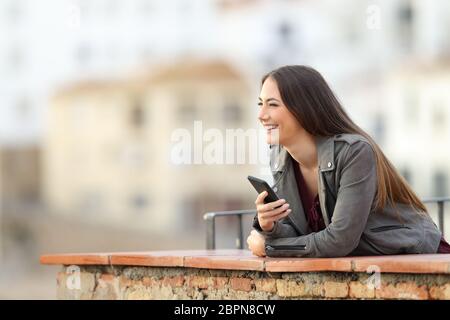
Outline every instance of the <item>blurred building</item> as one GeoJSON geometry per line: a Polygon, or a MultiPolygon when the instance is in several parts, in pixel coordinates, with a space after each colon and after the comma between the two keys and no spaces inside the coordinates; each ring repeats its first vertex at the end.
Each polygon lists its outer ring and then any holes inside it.
{"type": "MultiPolygon", "coordinates": [[[[445,165],[438,160],[427,173],[431,182],[426,186],[416,178],[424,173],[414,165],[409,153],[404,160],[392,150],[392,134],[405,141],[403,134],[389,123],[392,110],[396,108],[392,92],[397,86],[395,73],[403,63],[417,71],[419,65],[441,59],[450,52],[449,27],[450,2],[443,0],[424,1],[416,0],[353,0],[333,1],[294,0],[276,1],[253,0],[173,1],[141,0],[120,1],[114,0],[79,0],[59,1],[5,0],[0,3],[0,97],[0,148],[22,150],[38,149],[34,161],[39,162],[39,148],[46,147],[55,125],[45,121],[54,117],[54,107],[48,108],[50,96],[57,96],[50,104],[66,104],[58,101],[74,100],[79,107],[61,107],[66,113],[64,121],[91,128],[84,120],[84,114],[98,114],[85,106],[85,101],[92,101],[99,95],[103,97],[94,105],[147,105],[148,101],[141,98],[147,90],[135,79],[125,79],[115,82],[108,80],[118,78],[126,72],[132,73],[146,65],[176,65],[181,58],[192,57],[203,61],[220,60],[231,61],[236,69],[249,75],[248,95],[256,97],[260,75],[272,68],[285,64],[308,64],[319,70],[329,82],[354,120],[391,153],[393,162],[412,183],[421,195],[448,193],[445,165]],[[71,83],[79,83],[63,93],[53,91],[71,83]]],[[[44,181],[48,202],[67,208],[89,208],[122,211],[129,208],[143,213],[155,203],[142,184],[137,173],[132,189],[117,197],[120,205],[103,199],[119,193],[119,186],[103,195],[101,181],[87,183],[69,200],[58,194],[63,192],[54,178],[44,181]]],[[[149,138],[142,138],[147,122],[140,124],[140,111],[136,108],[135,120],[128,120],[129,129],[138,132],[131,138],[120,138],[118,133],[101,132],[118,125],[105,123],[96,130],[98,139],[108,139],[100,136],[117,135],[117,143],[122,143],[121,151],[115,151],[128,168],[138,167],[152,157],[140,151],[149,138]]],[[[199,212],[198,208],[214,207],[207,203],[212,196],[206,195],[195,200],[179,200],[172,206],[179,211],[199,212]]],[[[184,116],[191,127],[193,118],[215,126],[207,113],[198,112],[187,106],[182,115],[170,114],[173,123],[184,116]]],[[[76,161],[80,156],[71,158],[74,165],[87,166],[96,174],[109,176],[109,171],[95,173],[101,162],[92,155],[92,159],[76,161]]],[[[78,154],[102,153],[88,143],[78,154]]],[[[154,86],[152,81],[152,98],[156,89],[169,90],[167,85],[154,86]]],[[[239,112],[221,115],[219,119],[239,117],[239,112]]],[[[244,127],[256,127],[254,114],[244,127]]],[[[61,137],[56,144],[68,143],[67,150],[72,142],[61,137]]],[[[126,169],[124,174],[132,175],[141,169],[126,169]]],[[[51,166],[44,157],[42,163],[46,171],[51,166]]],[[[189,93],[176,93],[172,100],[183,100],[178,96],[189,93]]],[[[200,186],[202,172],[196,176],[200,186]]],[[[34,183],[34,176],[30,175],[30,186],[34,183]]],[[[426,104],[419,104],[417,108],[425,108],[426,104]]],[[[160,119],[150,118],[159,124],[160,119]]],[[[448,153],[441,156],[448,159],[448,153]]]]}
{"type": "Polygon", "coordinates": [[[206,1],[106,0],[42,0],[38,2],[31,0],[1,0],[0,5],[0,94],[2,100],[0,107],[0,145],[39,145],[46,124],[44,120],[49,96],[53,95],[53,90],[68,82],[78,81],[82,79],[99,78],[105,79],[141,65],[161,58],[172,59],[193,51],[200,55],[207,56],[216,46],[215,37],[208,36],[209,32],[214,32],[214,2],[206,1]]]}
{"type": "Polygon", "coordinates": [[[194,163],[196,149],[208,146],[204,136],[192,136],[194,120],[201,121],[204,133],[209,127],[221,131],[225,138],[225,129],[255,127],[254,100],[251,95],[246,77],[223,61],[209,62],[184,61],[176,65],[154,68],[148,72],[140,73],[136,78],[118,81],[84,82],[63,90],[54,97],[49,108],[48,126],[44,145],[43,172],[45,202],[52,211],[58,214],[72,215],[84,220],[151,230],[164,228],[197,229],[203,223],[202,216],[208,210],[226,210],[247,208],[254,202],[255,194],[246,180],[246,176],[255,172],[258,166],[247,162],[236,166],[236,160],[229,164],[206,164],[202,159],[199,164],[194,163]],[[175,164],[171,159],[174,135],[178,128],[187,133],[192,154],[192,164],[175,164]]]}
{"type": "Polygon", "coordinates": [[[40,196],[40,184],[41,180],[40,173],[40,149],[33,147],[22,148],[4,147],[0,149],[0,189],[1,209],[16,212],[19,210],[23,210],[28,206],[32,206],[38,203],[40,196]]]}
{"type": "Polygon", "coordinates": [[[384,115],[385,119],[385,135],[389,138],[384,140],[385,150],[407,180],[414,185],[417,192],[424,197],[437,196],[448,196],[450,192],[450,165],[449,158],[450,150],[449,146],[450,134],[450,97],[448,89],[450,82],[450,63],[448,59],[430,64],[415,63],[393,70],[386,83],[387,92],[386,107],[384,115]]]}
{"type": "Polygon", "coordinates": [[[445,0],[422,1],[412,0],[387,0],[369,1],[354,0],[332,1],[295,0],[275,1],[253,0],[173,1],[141,0],[120,1],[114,0],[42,0],[38,2],[30,0],[5,0],[0,2],[0,74],[0,93],[2,97],[0,112],[0,145],[39,144],[46,124],[44,120],[48,99],[54,89],[66,83],[90,78],[107,79],[147,63],[161,60],[172,61],[186,55],[202,58],[225,58],[244,68],[249,64],[260,73],[281,64],[308,64],[317,68],[340,90],[339,85],[370,73],[377,76],[409,56],[415,56],[421,59],[435,59],[445,50],[450,51],[450,43],[446,34],[449,24],[450,3],[445,0]]]}

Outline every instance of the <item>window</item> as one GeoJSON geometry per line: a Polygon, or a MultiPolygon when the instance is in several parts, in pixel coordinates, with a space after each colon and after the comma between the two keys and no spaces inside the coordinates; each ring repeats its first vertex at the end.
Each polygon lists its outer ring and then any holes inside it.
{"type": "Polygon", "coordinates": [[[76,50],[75,54],[75,58],[77,61],[79,65],[87,65],[90,61],[92,58],[92,49],[89,45],[85,44],[81,44],[76,50]]]}
{"type": "Polygon", "coordinates": [[[146,115],[144,109],[142,101],[142,98],[136,96],[133,100],[133,105],[131,109],[130,116],[130,122],[133,128],[138,129],[140,129],[145,126],[146,119],[145,118],[146,115]]]}
{"type": "Polygon", "coordinates": [[[431,124],[435,135],[437,135],[442,134],[445,129],[446,129],[447,121],[447,115],[445,111],[444,112],[445,109],[443,105],[440,101],[436,101],[433,103],[432,112],[432,124],[431,124]]]}
{"type": "Polygon", "coordinates": [[[6,7],[6,18],[11,24],[15,24],[19,22],[24,14],[23,4],[21,0],[10,0],[6,7]]]}
{"type": "Polygon", "coordinates": [[[130,201],[130,205],[133,209],[137,211],[141,211],[148,208],[149,204],[149,200],[147,196],[145,194],[139,193],[132,196],[131,195],[130,201]]]}
{"type": "Polygon", "coordinates": [[[107,0],[105,4],[104,11],[106,14],[112,17],[113,16],[118,12],[118,4],[117,0],[107,0]]]}
{"type": "Polygon", "coordinates": [[[276,57],[273,58],[279,61],[275,63],[278,64],[280,60],[289,59],[291,55],[295,54],[300,51],[301,45],[301,39],[298,37],[302,34],[295,28],[298,27],[294,25],[289,21],[280,21],[276,27],[276,39],[279,45],[283,47],[283,50],[275,53],[276,57]],[[280,54],[284,56],[280,58],[280,54]]]}
{"type": "Polygon", "coordinates": [[[189,122],[193,122],[197,117],[197,109],[194,105],[190,105],[186,104],[184,105],[180,105],[178,108],[176,116],[179,122],[185,123],[189,122]]]}
{"type": "Polygon", "coordinates": [[[223,118],[225,123],[228,124],[238,124],[242,122],[242,109],[239,105],[235,104],[228,104],[223,107],[223,118]]]}
{"type": "Polygon", "coordinates": [[[80,99],[76,99],[69,107],[67,116],[72,128],[74,133],[83,134],[85,129],[89,126],[89,121],[90,123],[92,113],[91,113],[93,106],[86,100],[80,99]]]}
{"type": "Polygon", "coordinates": [[[102,204],[102,198],[101,194],[95,191],[91,191],[93,192],[88,192],[84,193],[80,199],[80,205],[79,207],[82,212],[80,213],[90,213],[95,212],[95,213],[101,210],[102,204]]]}
{"type": "Polygon", "coordinates": [[[152,47],[144,47],[140,49],[139,54],[141,60],[145,62],[146,61],[150,61],[155,58],[155,53],[152,47]]]}
{"type": "Polygon", "coordinates": [[[410,87],[412,88],[407,88],[404,94],[404,106],[405,118],[407,123],[405,124],[407,125],[414,128],[417,126],[419,118],[419,98],[418,94],[414,88],[410,87]]]}
{"type": "Polygon", "coordinates": [[[292,26],[288,23],[285,21],[284,21],[280,23],[278,27],[278,34],[282,44],[290,44],[292,40],[292,26]]]}
{"type": "Polygon", "coordinates": [[[177,105],[176,109],[176,113],[175,118],[176,116],[177,121],[184,124],[192,122],[199,117],[198,111],[199,113],[198,107],[196,102],[196,98],[192,91],[188,89],[183,89],[177,94],[176,101],[177,105]]]}
{"type": "Polygon", "coordinates": [[[434,174],[433,179],[433,195],[437,197],[448,196],[448,176],[442,171],[438,171],[434,174]]]}
{"type": "Polygon", "coordinates": [[[181,0],[180,2],[179,0],[178,7],[180,15],[185,15],[189,14],[192,9],[193,2],[188,0],[181,0]]]}
{"type": "Polygon", "coordinates": [[[345,39],[350,46],[353,45],[357,44],[360,39],[360,35],[358,25],[353,21],[352,17],[349,17],[347,23],[345,27],[344,32],[345,39]]]}
{"type": "Polygon", "coordinates": [[[413,10],[410,1],[404,1],[404,3],[400,5],[399,9],[398,10],[398,15],[399,23],[407,25],[411,25],[413,22],[413,10]]]}
{"type": "Polygon", "coordinates": [[[376,143],[382,144],[384,140],[385,136],[385,132],[386,130],[384,118],[381,114],[377,114],[375,118],[374,127],[374,139],[378,142],[376,143]]]}
{"type": "Polygon", "coordinates": [[[412,6],[411,1],[404,1],[400,6],[397,12],[398,26],[398,42],[403,49],[408,50],[412,49],[413,40],[413,36],[414,14],[412,6]]]}
{"type": "Polygon", "coordinates": [[[17,72],[21,70],[23,66],[25,61],[25,57],[23,52],[20,47],[21,46],[13,46],[10,50],[7,57],[9,66],[10,66],[10,70],[13,72],[17,72]]]}
{"type": "Polygon", "coordinates": [[[156,5],[156,3],[152,0],[141,0],[137,8],[142,15],[147,16],[152,14],[157,10],[156,5]]]}
{"type": "Polygon", "coordinates": [[[401,176],[409,183],[407,184],[411,184],[412,182],[412,174],[410,169],[406,167],[404,168],[400,171],[401,176]]]}
{"type": "Polygon", "coordinates": [[[16,106],[16,110],[17,120],[20,121],[26,121],[29,119],[31,112],[31,104],[29,99],[25,98],[20,98],[17,102],[16,106]]]}
{"type": "Polygon", "coordinates": [[[144,147],[139,144],[134,144],[130,143],[130,144],[124,146],[121,151],[120,158],[121,163],[127,168],[134,170],[140,169],[144,168],[147,162],[147,158],[144,147]]]}

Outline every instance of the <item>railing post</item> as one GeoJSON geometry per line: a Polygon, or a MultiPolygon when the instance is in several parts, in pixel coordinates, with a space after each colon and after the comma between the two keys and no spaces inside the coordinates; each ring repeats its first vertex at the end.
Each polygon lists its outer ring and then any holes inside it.
{"type": "Polygon", "coordinates": [[[444,236],[444,220],[445,216],[444,215],[444,206],[445,202],[449,202],[450,201],[450,197],[437,197],[433,198],[428,198],[423,200],[424,203],[436,203],[438,208],[438,227],[439,229],[442,233],[444,236]]]}
{"type": "Polygon", "coordinates": [[[243,226],[242,215],[238,215],[238,221],[239,225],[238,228],[239,233],[238,244],[238,249],[243,249],[243,226]]]}
{"type": "Polygon", "coordinates": [[[442,233],[444,233],[444,201],[438,201],[438,220],[439,228],[442,233]]]}
{"type": "Polygon", "coordinates": [[[215,214],[213,213],[207,213],[204,215],[204,219],[206,222],[206,249],[210,250],[215,249],[215,214]]]}
{"type": "Polygon", "coordinates": [[[215,212],[209,212],[204,214],[203,218],[206,223],[206,248],[210,250],[216,249],[215,232],[215,218],[217,217],[234,216],[238,216],[238,222],[239,234],[236,240],[236,247],[242,249],[243,249],[244,245],[243,243],[244,239],[243,228],[243,215],[256,214],[256,210],[252,209],[246,209],[244,210],[221,211],[215,212]]]}

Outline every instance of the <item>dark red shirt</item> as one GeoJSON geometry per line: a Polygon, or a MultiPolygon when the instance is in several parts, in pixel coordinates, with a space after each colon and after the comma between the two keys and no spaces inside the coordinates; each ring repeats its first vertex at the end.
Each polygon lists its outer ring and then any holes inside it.
{"type": "Polygon", "coordinates": [[[438,250],[437,254],[438,253],[450,253],[450,246],[446,241],[442,235],[441,239],[438,250]]]}
{"type": "Polygon", "coordinates": [[[298,162],[294,161],[294,169],[298,188],[300,197],[309,226],[312,231],[315,232],[325,229],[325,225],[322,214],[320,206],[319,198],[318,194],[314,195],[309,194],[306,183],[301,173],[298,162]]]}
{"type": "MultiPolygon", "coordinates": [[[[310,195],[308,191],[306,183],[302,175],[298,162],[294,161],[294,168],[299,194],[310,229],[314,232],[317,232],[325,229],[325,225],[322,214],[318,195],[310,195]]],[[[450,253],[450,244],[447,243],[442,235],[438,249],[437,253],[450,253]]]]}

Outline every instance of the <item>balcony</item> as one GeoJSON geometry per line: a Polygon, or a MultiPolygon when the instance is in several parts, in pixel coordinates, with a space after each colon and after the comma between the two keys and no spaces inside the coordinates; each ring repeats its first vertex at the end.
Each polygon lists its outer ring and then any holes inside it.
{"type": "Polygon", "coordinates": [[[194,299],[366,299],[417,299],[421,300],[436,299],[450,299],[450,254],[412,255],[330,258],[263,258],[254,256],[247,250],[232,249],[222,250],[164,251],[116,253],[62,254],[40,256],[41,263],[48,265],[61,265],[62,269],[57,275],[57,299],[177,299],[181,300],[194,299]]]}

